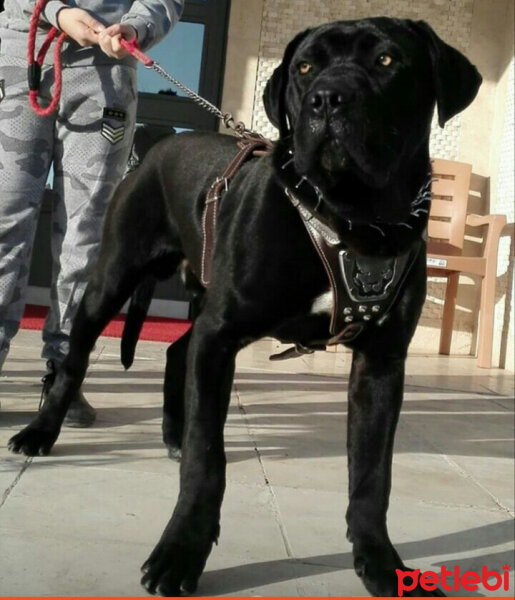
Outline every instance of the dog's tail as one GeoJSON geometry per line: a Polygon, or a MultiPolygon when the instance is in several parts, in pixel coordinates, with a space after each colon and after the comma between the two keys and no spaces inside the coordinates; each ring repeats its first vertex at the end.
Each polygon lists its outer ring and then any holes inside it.
{"type": "Polygon", "coordinates": [[[142,280],[135,290],[131,298],[124,326],[121,342],[121,361],[125,369],[129,369],[133,362],[136,347],[142,327],[146,317],[156,284],[156,280],[153,276],[149,276],[142,280]]]}

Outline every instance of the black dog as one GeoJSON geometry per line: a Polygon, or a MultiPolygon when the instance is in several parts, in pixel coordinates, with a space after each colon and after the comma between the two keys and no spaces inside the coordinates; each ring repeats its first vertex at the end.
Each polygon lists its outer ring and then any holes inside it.
{"type": "MultiPolygon", "coordinates": [[[[298,350],[343,341],[354,350],[349,386],[348,452],[350,500],[347,513],[348,535],[353,544],[355,569],[372,595],[397,595],[396,568],[405,569],[389,538],[386,525],[394,434],[402,400],[405,357],[424,302],[426,277],[424,234],[427,225],[430,122],[437,103],[440,126],[474,100],[482,78],[465,57],[441,41],[424,22],[378,18],[329,24],[302,32],[290,43],[263,96],[268,116],[281,132],[273,154],[245,162],[220,203],[209,287],[200,286],[203,240],[203,209],[205,194],[236,153],[234,137],[197,133],[177,135],[156,144],[140,167],[122,182],[108,211],[100,258],[86,291],[72,330],[70,349],[45,405],[30,425],[11,439],[9,449],[29,455],[47,454],[57,438],[71,397],[85,376],[89,354],[101,330],[131,295],[132,303],[122,351],[123,364],[129,367],[150,294],[149,277],[165,277],[182,265],[196,291],[197,314],[192,331],[168,348],[165,388],[163,432],[171,456],[182,452],[180,496],[172,518],[144,567],[143,584],[149,592],[173,595],[194,590],[219,531],[220,510],[225,486],[224,429],[237,351],[263,335],[297,344],[298,350]],[[336,246],[340,266],[328,265],[320,246],[336,246]],[[342,278],[342,286],[328,279],[328,275],[342,278]],[[342,289],[343,304],[334,301],[342,289]]],[[[428,595],[419,586],[410,595],[428,595]]]]}

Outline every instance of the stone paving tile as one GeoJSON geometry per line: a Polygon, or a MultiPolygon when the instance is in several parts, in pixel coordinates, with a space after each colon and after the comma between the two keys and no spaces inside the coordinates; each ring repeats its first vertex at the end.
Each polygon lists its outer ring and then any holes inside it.
{"type": "MultiPolygon", "coordinates": [[[[126,373],[118,362],[119,340],[101,337],[93,354],[85,391],[98,410],[98,424],[88,430],[63,429],[51,456],[30,461],[6,452],[7,439],[28,422],[38,406],[43,365],[33,348],[40,346],[38,333],[22,331],[16,338],[0,382],[0,595],[141,596],[139,567],[151,551],[171,513],[178,491],[179,466],[167,458],[161,439],[162,377],[166,344],[140,342],[133,368],[126,373]]],[[[283,363],[270,363],[269,354],[283,348],[268,339],[241,352],[226,431],[228,485],[222,512],[222,533],[205,569],[198,595],[367,596],[353,569],[350,544],[345,540],[346,476],[346,395],[350,353],[322,353],[283,363]]],[[[478,370],[470,357],[444,358],[418,355],[408,359],[405,401],[397,436],[389,525],[392,538],[407,564],[437,571],[443,563],[476,570],[483,564],[498,570],[505,563],[513,565],[513,375],[499,370],[478,370]]]]}

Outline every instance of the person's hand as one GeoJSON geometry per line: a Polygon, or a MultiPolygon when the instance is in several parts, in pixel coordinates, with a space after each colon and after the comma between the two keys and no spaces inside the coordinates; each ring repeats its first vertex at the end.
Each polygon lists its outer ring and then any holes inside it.
{"type": "Polygon", "coordinates": [[[121,40],[122,38],[128,41],[134,40],[137,36],[135,28],[129,25],[118,23],[120,24],[114,24],[102,30],[98,37],[98,42],[103,52],[107,55],[114,58],[122,58],[129,53],[121,46],[121,40]]]}
{"type": "Polygon", "coordinates": [[[78,8],[64,8],[58,11],[57,19],[57,23],[60,29],[70,37],[76,41],[82,47],[98,44],[99,33],[103,30],[105,30],[105,26],[94,18],[85,10],[78,8]]]}

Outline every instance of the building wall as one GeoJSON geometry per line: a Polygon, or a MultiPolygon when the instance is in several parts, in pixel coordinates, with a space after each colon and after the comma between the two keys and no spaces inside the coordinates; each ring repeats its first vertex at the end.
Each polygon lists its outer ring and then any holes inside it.
{"type": "MultiPolygon", "coordinates": [[[[485,80],[474,103],[463,113],[454,117],[442,130],[434,120],[431,138],[431,154],[435,156],[472,163],[474,173],[473,186],[476,191],[470,202],[474,212],[497,212],[507,214],[510,224],[503,237],[499,258],[494,361],[513,367],[513,296],[512,292],[513,209],[513,0],[395,0],[386,4],[383,0],[327,0],[323,3],[306,0],[232,0],[232,6],[224,99],[224,110],[231,110],[254,129],[271,138],[277,137],[277,133],[267,119],[261,99],[266,82],[281,59],[286,44],[298,31],[331,20],[360,18],[379,15],[426,20],[443,39],[463,52],[477,65],[485,80]],[[237,92],[240,81],[244,81],[244,92],[237,92]]],[[[479,285],[470,279],[462,276],[458,299],[452,352],[468,354],[475,350],[479,285]]],[[[444,287],[443,279],[429,281],[428,296],[421,322],[413,343],[413,349],[437,351],[444,287]]]]}
{"type": "Polygon", "coordinates": [[[499,348],[501,365],[512,369],[515,362],[514,357],[515,340],[514,335],[514,318],[513,269],[515,246],[514,224],[515,220],[514,209],[515,188],[514,181],[514,115],[515,111],[514,100],[514,62],[512,53],[510,62],[502,77],[497,100],[500,129],[499,134],[500,144],[496,145],[492,157],[492,169],[495,174],[494,178],[493,195],[494,202],[493,211],[499,213],[508,215],[509,224],[501,241],[497,274],[498,278],[494,346],[499,348]]]}
{"type": "Polygon", "coordinates": [[[501,239],[497,272],[496,309],[494,340],[494,361],[513,370],[514,366],[513,253],[514,220],[514,78],[514,3],[510,0],[474,0],[469,56],[478,67],[484,78],[482,89],[475,103],[463,115],[463,132],[459,148],[459,159],[472,163],[475,173],[488,178],[489,192],[484,207],[485,212],[506,214],[508,222],[501,239]]]}
{"type": "MultiPolygon", "coordinates": [[[[223,97],[222,105],[224,111],[231,112],[236,120],[242,121],[249,127],[252,123],[261,40],[264,0],[231,0],[231,9],[228,33],[226,65],[224,74],[223,97]]],[[[225,129],[222,124],[221,129],[225,129]]]]}

